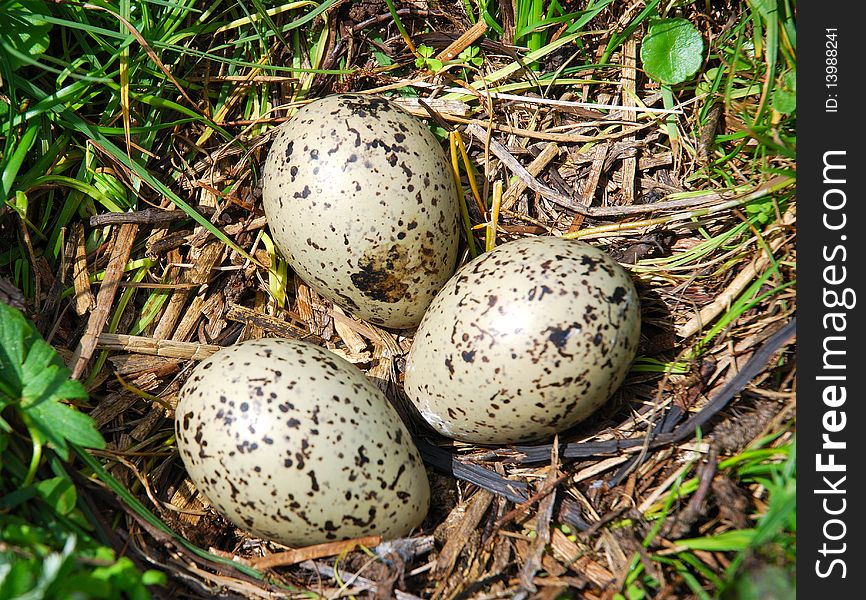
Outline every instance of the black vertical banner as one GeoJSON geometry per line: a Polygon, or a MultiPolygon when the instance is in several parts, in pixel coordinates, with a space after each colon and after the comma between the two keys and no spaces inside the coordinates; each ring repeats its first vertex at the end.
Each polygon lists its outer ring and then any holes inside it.
{"type": "Polygon", "coordinates": [[[862,313],[866,303],[864,267],[866,235],[862,188],[866,171],[861,87],[864,32],[854,11],[857,4],[810,1],[797,5],[797,78],[798,100],[797,204],[798,338],[797,436],[798,470],[797,580],[798,598],[863,598],[864,515],[866,480],[866,419],[864,415],[863,348],[865,341],[862,313]]]}

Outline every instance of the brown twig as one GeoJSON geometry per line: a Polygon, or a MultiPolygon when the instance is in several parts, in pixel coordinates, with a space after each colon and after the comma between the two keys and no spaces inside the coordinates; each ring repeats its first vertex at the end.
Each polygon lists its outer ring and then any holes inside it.
{"type": "MultiPolygon", "coordinates": [[[[179,339],[176,330],[180,318],[197,318],[190,309],[185,311],[187,301],[192,291],[191,287],[175,288],[159,321],[153,333],[153,337],[160,339],[179,339]]],[[[226,247],[221,241],[215,240],[207,244],[202,250],[192,268],[183,272],[180,283],[204,285],[209,280],[212,269],[218,264],[222,257],[226,247]]]]}
{"type": "MultiPolygon", "coordinates": [[[[636,65],[637,41],[631,37],[623,44],[623,55],[624,63],[621,76],[622,94],[622,103],[624,108],[636,106],[635,97],[637,96],[636,83],[637,74],[636,65]]],[[[622,160],[622,173],[621,196],[622,204],[633,205],[635,200],[635,187],[638,161],[636,153],[633,153],[622,160]]],[[[637,122],[637,115],[635,111],[626,109],[622,111],[622,119],[629,122],[637,122]]],[[[631,133],[624,141],[635,143],[635,136],[631,133]]]]}
{"type": "MultiPolygon", "coordinates": [[[[772,191],[785,187],[795,181],[791,176],[777,176],[749,192],[738,194],[711,192],[694,197],[640,205],[601,207],[590,207],[575,200],[567,197],[540,182],[521,165],[502,144],[493,139],[489,140],[490,149],[504,164],[526,183],[527,187],[540,194],[555,204],[567,209],[579,212],[588,216],[599,217],[621,216],[666,210],[679,209],[729,201],[736,199],[757,199],[772,191]]],[[[479,124],[471,123],[467,127],[467,131],[475,137],[482,140],[487,139],[487,132],[479,124]]]]}
{"type": "Polygon", "coordinates": [[[702,512],[704,502],[711,488],[717,468],[717,459],[718,451],[715,446],[711,445],[700,475],[698,487],[683,511],[670,517],[671,521],[663,532],[664,537],[679,538],[686,534],[702,512]]]}
{"type": "MultiPolygon", "coordinates": [[[[606,160],[611,147],[610,142],[603,142],[596,146],[593,156],[589,174],[584,181],[583,187],[582,196],[589,205],[592,201],[599,184],[606,160]]],[[[568,230],[569,233],[577,231],[582,227],[586,214],[576,213],[568,230]]]]}
{"type": "Polygon", "coordinates": [[[296,564],[308,560],[313,560],[336,555],[353,550],[359,546],[371,548],[381,543],[381,536],[368,536],[354,539],[319,544],[253,558],[246,561],[253,567],[261,570],[271,568],[296,564]]]}
{"type": "Polygon", "coordinates": [[[493,493],[481,488],[470,501],[464,517],[453,534],[448,540],[440,553],[433,570],[434,576],[445,580],[453,568],[459,555],[468,539],[470,534],[478,525],[494,497],[493,493]]]}
{"type": "Polygon", "coordinates": [[[229,303],[225,316],[226,319],[242,323],[246,325],[258,327],[263,330],[277,335],[281,337],[309,340],[319,344],[324,344],[324,339],[282,319],[261,313],[234,303],[229,303]]]}
{"type": "MultiPolygon", "coordinates": [[[[143,225],[162,225],[191,217],[186,212],[179,210],[167,210],[151,207],[142,210],[123,213],[113,212],[91,216],[88,223],[92,227],[129,223],[143,225]]],[[[196,210],[204,216],[209,217],[213,215],[216,210],[211,207],[199,206],[196,210]]]]}
{"type": "Polygon", "coordinates": [[[555,436],[551,451],[551,463],[543,486],[550,489],[549,493],[540,501],[536,517],[536,536],[532,543],[526,560],[520,573],[521,588],[530,593],[536,592],[537,588],[533,581],[536,573],[542,566],[542,558],[551,539],[550,523],[553,515],[553,510],[559,479],[558,436],[555,436]]]}
{"type": "Polygon", "coordinates": [[[75,312],[80,316],[84,316],[88,312],[94,308],[96,304],[96,300],[91,290],[87,265],[87,260],[85,243],[84,226],[80,223],[73,224],[73,240],[74,252],[73,275],[73,283],[75,292],[74,301],[75,312]]]}
{"type": "Polygon", "coordinates": [[[533,504],[546,497],[561,483],[570,477],[570,474],[562,474],[552,480],[548,481],[534,494],[520,503],[494,523],[493,530],[497,530],[507,523],[517,518],[528,510],[533,504]]]}
{"type": "Polygon", "coordinates": [[[157,356],[190,360],[204,360],[222,347],[215,345],[159,339],[122,334],[100,333],[96,340],[96,347],[105,350],[113,350],[157,356]]]}
{"type": "Polygon", "coordinates": [[[458,56],[462,51],[473,43],[487,31],[487,23],[482,19],[466,31],[455,40],[435,57],[443,62],[451,60],[458,56]]]}
{"type": "Polygon", "coordinates": [[[88,319],[86,329],[76,349],[72,359],[72,378],[79,379],[83,373],[97,346],[100,333],[108,319],[113,307],[113,302],[119,288],[118,284],[123,276],[125,267],[129,258],[138,228],[138,224],[122,224],[118,230],[108,263],[104,273],[103,281],[96,298],[96,307],[91,313],[88,319]]]}
{"type": "MultiPolygon", "coordinates": [[[[527,167],[527,173],[536,178],[559,153],[559,146],[554,142],[549,142],[542,151],[527,167]]],[[[518,200],[520,196],[527,187],[527,183],[519,177],[518,180],[513,184],[503,193],[501,210],[506,211],[510,210],[518,200]]]]}

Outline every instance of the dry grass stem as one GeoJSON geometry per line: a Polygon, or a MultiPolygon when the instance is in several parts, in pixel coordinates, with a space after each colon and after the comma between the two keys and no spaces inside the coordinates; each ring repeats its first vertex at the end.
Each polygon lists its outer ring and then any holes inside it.
{"type": "Polygon", "coordinates": [[[136,224],[124,224],[118,228],[103,280],[96,298],[96,306],[89,316],[85,332],[78,344],[72,359],[72,377],[77,379],[81,377],[97,346],[99,336],[111,313],[115,297],[133,246],[138,228],[136,224]]]}
{"type": "Polygon", "coordinates": [[[189,360],[203,360],[218,350],[220,346],[190,342],[181,342],[170,340],[159,340],[147,337],[118,334],[102,333],[97,338],[96,347],[106,350],[113,350],[189,360]]]}

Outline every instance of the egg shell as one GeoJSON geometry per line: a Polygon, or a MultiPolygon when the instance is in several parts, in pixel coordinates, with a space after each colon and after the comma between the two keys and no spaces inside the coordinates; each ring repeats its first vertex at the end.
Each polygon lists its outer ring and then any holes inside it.
{"type": "Polygon", "coordinates": [[[223,348],[197,365],[182,387],[176,413],[175,426],[178,448],[189,476],[210,503],[237,526],[261,536],[293,547],[370,535],[392,538],[406,535],[422,522],[429,505],[429,486],[424,466],[405,426],[382,392],[351,364],[327,350],[305,342],[286,339],[260,339],[223,348]]]}
{"type": "Polygon", "coordinates": [[[415,328],[433,297],[455,270],[459,238],[459,196],[448,161],[438,141],[424,123],[385,98],[355,94],[326,96],[305,106],[276,134],[262,173],[263,206],[276,245],[297,274],[317,292],[356,316],[386,328],[415,328]]]}
{"type": "Polygon", "coordinates": [[[503,444],[540,440],[579,423],[604,404],[622,383],[635,356],[640,330],[639,298],[630,277],[620,265],[602,251],[585,243],[554,237],[538,237],[506,242],[463,266],[435,297],[418,329],[407,358],[404,387],[407,394],[427,422],[441,434],[462,441],[481,444],[503,444]]]}

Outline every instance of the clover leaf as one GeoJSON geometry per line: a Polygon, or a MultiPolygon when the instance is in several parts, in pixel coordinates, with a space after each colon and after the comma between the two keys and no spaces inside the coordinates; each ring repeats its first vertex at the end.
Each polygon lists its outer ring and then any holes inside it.
{"type": "Polygon", "coordinates": [[[479,47],[475,46],[467,46],[458,56],[459,61],[470,66],[480,67],[483,63],[483,58],[479,47]]]}
{"type": "Polygon", "coordinates": [[[699,32],[688,20],[681,18],[665,18],[652,21],[642,41],[641,50],[641,58],[645,72],[655,80],[671,85],[681,83],[692,77],[700,67],[703,59],[703,40],[699,32]]]}
{"type": "Polygon", "coordinates": [[[433,57],[435,50],[434,48],[426,45],[421,45],[417,48],[419,55],[415,60],[415,66],[419,68],[425,68],[437,73],[444,67],[444,63],[440,60],[433,57]]]}

